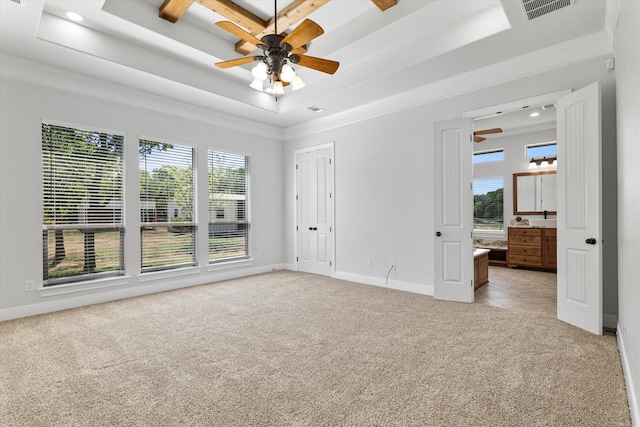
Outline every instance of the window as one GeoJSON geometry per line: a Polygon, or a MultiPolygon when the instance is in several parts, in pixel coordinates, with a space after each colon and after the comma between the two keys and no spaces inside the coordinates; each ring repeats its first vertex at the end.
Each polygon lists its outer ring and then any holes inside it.
{"type": "Polygon", "coordinates": [[[503,188],[503,177],[498,178],[492,178],[476,179],[473,181],[474,195],[474,230],[504,230],[503,188]]]}
{"type": "Polygon", "coordinates": [[[123,159],[124,137],[110,133],[42,123],[43,230],[43,279],[46,286],[107,276],[124,274],[123,248],[124,230],[122,218],[123,206],[123,159]]]}
{"type": "Polygon", "coordinates": [[[248,234],[249,224],[247,212],[248,164],[249,160],[247,156],[208,150],[208,161],[209,225],[209,263],[248,258],[248,234]]]}
{"type": "Polygon", "coordinates": [[[529,158],[555,157],[557,156],[557,145],[556,141],[551,143],[546,143],[542,144],[530,145],[526,146],[526,157],[529,158]]]}
{"type": "Polygon", "coordinates": [[[497,150],[488,151],[480,152],[475,152],[474,154],[473,163],[475,164],[489,162],[500,161],[504,161],[504,153],[502,149],[497,150]]]}
{"type": "Polygon", "coordinates": [[[141,267],[143,272],[196,265],[194,201],[194,149],[190,147],[148,140],[139,140],[140,198],[141,238],[141,267]]]}

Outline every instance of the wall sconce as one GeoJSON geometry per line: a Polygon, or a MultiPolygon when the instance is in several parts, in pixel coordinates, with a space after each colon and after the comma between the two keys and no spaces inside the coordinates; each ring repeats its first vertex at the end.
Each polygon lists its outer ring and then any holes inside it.
{"type": "Polygon", "coordinates": [[[552,167],[557,167],[557,157],[549,157],[551,158],[542,157],[542,158],[535,159],[537,158],[532,158],[529,164],[529,169],[545,168],[552,167]]]}

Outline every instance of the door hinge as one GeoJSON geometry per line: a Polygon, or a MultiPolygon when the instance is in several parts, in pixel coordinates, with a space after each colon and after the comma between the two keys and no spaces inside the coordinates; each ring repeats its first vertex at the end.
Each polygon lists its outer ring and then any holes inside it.
{"type": "Polygon", "coordinates": [[[473,280],[473,279],[469,282],[471,282],[471,287],[473,288],[474,285],[473,280]]]}
{"type": "Polygon", "coordinates": [[[298,164],[296,164],[296,171],[298,168],[298,164]]]}
{"type": "Polygon", "coordinates": [[[296,200],[298,200],[298,195],[296,195],[296,200]]]}
{"type": "Polygon", "coordinates": [[[300,261],[299,260],[297,256],[296,258],[296,262],[300,261]]]}
{"type": "Polygon", "coordinates": [[[329,164],[332,164],[332,160],[333,159],[329,158],[329,164]]]}
{"type": "Polygon", "coordinates": [[[329,227],[329,232],[332,232],[332,227],[329,227]]]}
{"type": "Polygon", "coordinates": [[[330,266],[332,266],[332,261],[330,261],[330,266]]]}
{"type": "Polygon", "coordinates": [[[332,193],[329,193],[329,198],[332,198],[332,193]]]}
{"type": "Polygon", "coordinates": [[[296,231],[298,231],[298,226],[296,226],[296,231]]]}

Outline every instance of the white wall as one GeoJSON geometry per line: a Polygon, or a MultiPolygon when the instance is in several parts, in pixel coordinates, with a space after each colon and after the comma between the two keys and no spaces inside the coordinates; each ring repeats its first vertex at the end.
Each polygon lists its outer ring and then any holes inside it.
{"type": "MultiPolygon", "coordinates": [[[[504,161],[480,163],[474,165],[474,179],[485,178],[504,177],[504,191],[503,195],[505,231],[500,233],[474,233],[478,237],[489,236],[495,238],[506,239],[506,229],[509,225],[511,219],[515,218],[513,211],[513,173],[530,172],[529,165],[530,158],[525,157],[525,146],[530,145],[556,141],[556,128],[524,133],[508,136],[493,137],[482,142],[474,145],[475,151],[485,151],[495,149],[503,149],[504,161]]],[[[543,218],[543,215],[519,215],[525,218],[543,218]]],[[[555,218],[555,215],[549,215],[548,218],[555,218]]]]}
{"type": "MultiPolygon", "coordinates": [[[[36,75],[44,84],[68,89],[53,88],[5,77],[0,81],[2,118],[0,140],[0,318],[5,319],[207,282],[281,268],[283,253],[282,235],[283,231],[283,184],[282,143],[279,139],[262,137],[241,131],[207,123],[206,119],[221,120],[210,113],[199,115],[194,108],[139,92],[70,74],[44,69],[38,65],[21,62],[25,76],[36,75]],[[43,297],[52,290],[46,291],[25,292],[25,280],[35,280],[37,288],[42,286],[41,178],[40,163],[41,133],[40,126],[43,118],[79,125],[123,132],[126,138],[125,204],[134,208],[126,211],[125,255],[126,279],[116,286],[97,289],[100,284],[93,284],[86,290],[43,297]],[[198,153],[205,156],[198,173],[200,180],[198,212],[203,221],[200,228],[200,267],[188,269],[177,276],[172,272],[140,276],[138,194],[138,139],[141,134],[196,147],[198,153]],[[207,147],[250,155],[251,245],[253,260],[231,268],[211,271],[207,264],[206,222],[207,216],[206,153],[207,147]],[[89,96],[93,91],[102,93],[100,97],[89,96]],[[128,104],[114,102],[124,98],[128,104]],[[185,116],[199,117],[195,121],[185,116]]],[[[70,286],[65,292],[85,289],[81,286],[70,286]]],[[[247,122],[244,129],[251,129],[251,124],[247,122]]]]}
{"type": "MultiPolygon", "coordinates": [[[[607,71],[603,57],[462,95],[303,136],[290,138],[285,143],[285,166],[289,166],[285,176],[286,193],[286,231],[285,262],[294,265],[294,197],[293,152],[298,149],[332,141],[335,145],[336,276],[381,285],[388,271],[388,260],[396,260],[397,268],[390,274],[390,286],[423,290],[433,290],[434,225],[433,168],[432,146],[434,122],[462,117],[463,112],[562,90],[580,88],[599,80],[603,93],[603,151],[615,149],[615,105],[613,72],[607,71]],[[372,261],[372,267],[367,267],[365,261],[369,257],[372,261]]],[[[604,318],[616,319],[617,282],[614,278],[604,282],[604,318]]],[[[615,168],[603,170],[609,181],[612,173],[615,193],[615,168]]],[[[615,258],[612,265],[605,266],[605,274],[616,270],[615,258]]],[[[615,216],[611,221],[615,236],[615,216]]],[[[614,245],[606,250],[616,250],[614,245]]],[[[605,259],[611,265],[612,259],[605,259]]]]}
{"type": "Polygon", "coordinates": [[[620,1],[620,18],[615,37],[618,147],[618,238],[619,314],[618,337],[623,360],[628,393],[634,425],[640,425],[640,410],[638,401],[640,397],[640,229],[638,221],[640,209],[640,55],[639,47],[640,33],[640,1],[620,1]]]}

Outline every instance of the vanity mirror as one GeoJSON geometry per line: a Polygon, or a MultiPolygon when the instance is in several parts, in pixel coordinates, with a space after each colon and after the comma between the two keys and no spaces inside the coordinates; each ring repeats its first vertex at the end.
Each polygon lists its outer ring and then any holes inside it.
{"type": "Polygon", "coordinates": [[[513,199],[514,215],[542,215],[546,210],[548,215],[557,215],[556,186],[556,170],[549,171],[529,172],[517,173],[513,174],[513,199]]]}

